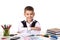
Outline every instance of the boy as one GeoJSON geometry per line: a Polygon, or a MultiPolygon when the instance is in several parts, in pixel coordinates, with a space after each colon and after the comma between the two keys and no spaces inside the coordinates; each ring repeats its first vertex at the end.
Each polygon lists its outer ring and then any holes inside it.
{"type": "Polygon", "coordinates": [[[24,29],[25,30],[24,28],[28,28],[26,29],[31,30],[40,31],[41,30],[39,22],[33,19],[34,15],[35,17],[34,8],[30,6],[26,6],[28,7],[25,7],[24,11],[24,15],[26,18],[26,20],[21,21],[20,26],[18,31],[21,32],[23,32],[20,30],[24,29]]]}

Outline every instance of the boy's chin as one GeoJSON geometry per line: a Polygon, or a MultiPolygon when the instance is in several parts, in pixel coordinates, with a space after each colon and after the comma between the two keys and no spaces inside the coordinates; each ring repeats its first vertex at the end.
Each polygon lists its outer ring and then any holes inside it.
{"type": "Polygon", "coordinates": [[[29,19],[27,20],[32,21],[34,19],[29,19]]]}

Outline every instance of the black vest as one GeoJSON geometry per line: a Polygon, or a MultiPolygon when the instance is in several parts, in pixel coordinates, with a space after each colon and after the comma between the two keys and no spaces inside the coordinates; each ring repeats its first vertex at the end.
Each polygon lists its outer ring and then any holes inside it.
{"type": "MultiPolygon", "coordinates": [[[[26,22],[24,19],[23,21],[20,22],[23,24],[23,27],[27,27],[26,22]]],[[[36,22],[37,23],[36,19],[35,22],[34,20],[30,26],[31,27],[35,27],[36,22]]]]}

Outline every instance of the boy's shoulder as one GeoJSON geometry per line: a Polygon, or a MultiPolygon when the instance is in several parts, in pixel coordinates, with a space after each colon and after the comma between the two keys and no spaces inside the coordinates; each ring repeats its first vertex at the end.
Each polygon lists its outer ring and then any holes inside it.
{"type": "Polygon", "coordinates": [[[25,22],[25,20],[20,21],[23,22],[25,22]]]}
{"type": "MultiPolygon", "coordinates": [[[[36,20],[34,20],[30,23],[40,23],[36,20]]],[[[21,23],[25,24],[26,22],[26,20],[22,20],[21,23]]]]}

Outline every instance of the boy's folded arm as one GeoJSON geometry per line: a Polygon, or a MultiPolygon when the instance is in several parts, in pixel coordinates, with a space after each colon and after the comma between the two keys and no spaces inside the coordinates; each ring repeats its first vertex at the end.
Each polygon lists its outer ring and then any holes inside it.
{"type": "Polygon", "coordinates": [[[35,30],[40,31],[42,29],[39,27],[31,27],[31,30],[35,30]]]}
{"type": "Polygon", "coordinates": [[[41,31],[41,27],[39,22],[37,22],[35,26],[36,27],[31,27],[31,30],[34,30],[41,31]]]}

